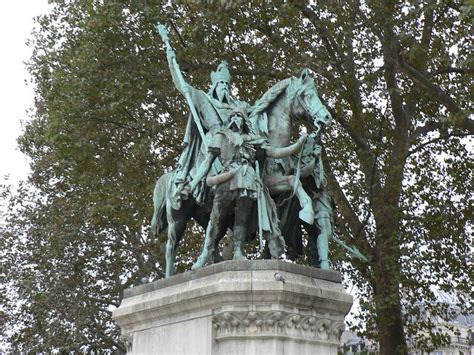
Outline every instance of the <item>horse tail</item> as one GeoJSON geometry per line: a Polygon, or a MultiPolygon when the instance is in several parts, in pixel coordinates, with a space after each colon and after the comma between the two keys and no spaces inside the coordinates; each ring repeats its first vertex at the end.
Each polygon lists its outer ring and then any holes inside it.
{"type": "Polygon", "coordinates": [[[153,217],[151,223],[152,233],[156,238],[167,225],[166,214],[166,202],[169,197],[169,180],[173,178],[173,173],[169,172],[159,177],[155,185],[153,196],[153,204],[154,208],[153,217]]]}

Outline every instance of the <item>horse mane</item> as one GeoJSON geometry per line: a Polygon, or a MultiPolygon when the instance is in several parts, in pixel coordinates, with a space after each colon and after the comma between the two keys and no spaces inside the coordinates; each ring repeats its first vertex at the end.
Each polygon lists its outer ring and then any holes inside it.
{"type": "Polygon", "coordinates": [[[252,109],[249,115],[249,119],[252,124],[250,128],[251,132],[260,134],[266,136],[268,135],[267,119],[266,116],[265,111],[275,100],[282,92],[288,88],[294,78],[290,76],[290,78],[285,79],[278,82],[265,92],[260,99],[258,99],[252,107],[252,109]],[[261,122],[265,122],[262,124],[261,122]]]}
{"type": "Polygon", "coordinates": [[[265,92],[265,94],[258,100],[256,102],[252,108],[252,112],[251,112],[250,116],[253,116],[263,112],[267,108],[289,85],[293,77],[288,78],[278,82],[265,92]]]}

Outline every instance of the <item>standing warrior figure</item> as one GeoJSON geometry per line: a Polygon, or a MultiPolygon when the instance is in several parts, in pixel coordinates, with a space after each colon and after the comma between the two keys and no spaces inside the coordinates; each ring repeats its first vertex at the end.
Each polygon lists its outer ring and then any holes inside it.
{"type": "MultiPolygon", "coordinates": [[[[215,71],[210,74],[212,86],[208,93],[194,88],[185,81],[176,59],[176,55],[169,42],[166,28],[157,22],[156,28],[166,47],[167,58],[173,81],[177,89],[185,96],[191,112],[190,118],[187,125],[183,142],[184,148],[179,160],[175,182],[176,189],[175,193],[177,209],[180,205],[179,201],[182,194],[187,198],[185,186],[195,174],[195,167],[199,165],[206,153],[206,149],[216,132],[226,125],[231,111],[238,107],[247,110],[248,104],[231,97],[229,89],[231,76],[226,61],[221,62],[215,71]]],[[[204,186],[200,185],[194,192],[198,203],[203,203],[204,194],[203,190],[204,186]]],[[[219,172],[221,168],[216,164],[215,169],[219,172]]]]}
{"type": "Polygon", "coordinates": [[[313,208],[316,213],[315,217],[316,225],[316,232],[309,235],[316,236],[316,240],[308,240],[308,256],[310,260],[310,265],[319,267],[327,270],[329,269],[328,250],[328,245],[329,239],[333,237],[333,202],[327,190],[327,183],[324,171],[321,154],[322,148],[316,141],[316,134],[310,134],[303,149],[302,163],[309,169],[310,178],[316,187],[312,192],[312,200],[313,208]]]}
{"type": "Polygon", "coordinates": [[[345,249],[352,255],[366,262],[369,260],[354,246],[349,246],[343,242],[334,235],[334,202],[329,194],[326,177],[321,156],[322,148],[316,141],[316,134],[310,134],[303,149],[302,156],[302,162],[304,166],[301,174],[311,181],[311,197],[314,211],[316,212],[315,219],[316,224],[309,227],[309,235],[317,238],[308,240],[308,256],[310,265],[327,270],[329,269],[328,250],[329,239],[331,239],[345,249]]]}
{"type": "Polygon", "coordinates": [[[279,158],[291,155],[300,150],[303,146],[306,136],[301,137],[298,142],[290,146],[282,148],[273,148],[269,146],[265,139],[258,135],[253,134],[245,110],[238,108],[231,113],[228,125],[215,134],[212,141],[209,145],[207,158],[203,161],[190,185],[191,191],[196,188],[199,181],[207,175],[213,163],[218,157],[224,168],[222,173],[216,176],[209,177],[205,180],[210,187],[217,185],[210,219],[206,232],[205,240],[201,255],[193,266],[193,270],[203,266],[210,260],[219,231],[229,223],[229,217],[234,217],[233,233],[234,243],[234,259],[243,259],[242,246],[246,236],[250,234],[250,226],[254,219],[258,219],[259,236],[267,240],[272,257],[277,258],[284,252],[285,242],[278,227],[279,223],[275,206],[260,176],[265,157],[279,158]],[[255,206],[257,200],[257,216],[251,213],[255,206]]]}

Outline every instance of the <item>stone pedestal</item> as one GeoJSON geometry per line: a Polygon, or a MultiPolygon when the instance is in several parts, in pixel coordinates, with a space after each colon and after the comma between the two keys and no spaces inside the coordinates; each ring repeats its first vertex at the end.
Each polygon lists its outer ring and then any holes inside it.
{"type": "Polygon", "coordinates": [[[113,318],[122,329],[123,338],[128,345],[128,354],[260,354],[337,354],[340,336],[344,328],[344,318],[352,304],[352,297],[344,292],[338,272],[317,269],[275,260],[258,260],[254,261],[228,261],[126,290],[120,307],[113,312],[113,318]],[[285,282],[275,280],[275,272],[284,277],[285,282]]]}

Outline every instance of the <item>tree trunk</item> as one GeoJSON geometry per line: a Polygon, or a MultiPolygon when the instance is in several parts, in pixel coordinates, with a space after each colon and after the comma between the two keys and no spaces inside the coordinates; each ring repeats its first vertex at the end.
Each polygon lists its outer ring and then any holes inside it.
{"type": "Polygon", "coordinates": [[[400,310],[400,304],[387,304],[385,305],[377,306],[377,315],[379,326],[379,332],[380,354],[383,355],[402,354],[406,354],[407,350],[403,326],[403,322],[400,310]]]}
{"type": "Polygon", "coordinates": [[[407,349],[403,323],[401,304],[400,300],[399,279],[400,267],[397,258],[393,258],[393,254],[389,254],[379,260],[376,273],[380,275],[374,275],[374,296],[376,311],[376,319],[379,333],[380,355],[407,354],[407,349]]]}

